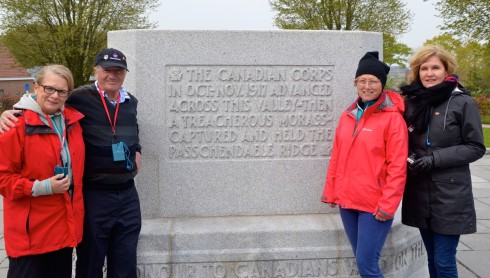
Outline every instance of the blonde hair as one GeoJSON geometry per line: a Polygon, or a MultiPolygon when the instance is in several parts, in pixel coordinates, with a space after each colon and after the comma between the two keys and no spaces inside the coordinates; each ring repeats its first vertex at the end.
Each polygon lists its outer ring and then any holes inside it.
{"type": "Polygon", "coordinates": [[[68,91],[72,91],[74,88],[74,81],[73,76],[70,70],[66,67],[62,65],[58,64],[54,64],[52,65],[48,65],[43,67],[37,74],[36,79],[36,83],[41,84],[42,84],[46,76],[46,74],[51,73],[55,74],[61,77],[66,80],[68,87],[68,91]]]}
{"type": "Polygon", "coordinates": [[[434,56],[438,57],[440,59],[446,70],[448,75],[453,75],[456,71],[457,65],[456,58],[442,47],[438,45],[426,45],[423,47],[414,54],[410,60],[410,70],[407,77],[407,81],[409,84],[420,79],[419,73],[421,65],[427,61],[430,58],[434,56]]]}

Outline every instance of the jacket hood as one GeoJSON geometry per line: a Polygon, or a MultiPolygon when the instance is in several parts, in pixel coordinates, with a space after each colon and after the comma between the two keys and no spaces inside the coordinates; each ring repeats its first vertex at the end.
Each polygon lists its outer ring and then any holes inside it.
{"type": "MultiPolygon", "coordinates": [[[[49,122],[46,117],[46,115],[38,104],[35,99],[35,95],[29,93],[25,93],[20,99],[13,107],[16,109],[29,110],[34,112],[39,115],[40,120],[44,123],[44,124],[49,126],[49,122]]],[[[59,109],[62,111],[64,110],[64,106],[63,106],[59,109]]]]}
{"type": "Polygon", "coordinates": [[[390,91],[385,91],[385,97],[382,101],[378,107],[379,110],[383,110],[383,109],[395,111],[395,110],[402,114],[404,113],[405,109],[405,105],[403,97],[401,97],[398,93],[390,91]]]}
{"type": "MultiPolygon", "coordinates": [[[[404,100],[398,93],[390,91],[383,91],[378,99],[374,105],[369,108],[369,109],[373,108],[380,111],[393,112],[397,112],[403,114],[405,110],[405,105],[404,100]]],[[[361,99],[357,97],[357,99],[348,109],[352,114],[356,115],[357,111],[357,102],[361,99]]]]}
{"type": "Polygon", "coordinates": [[[471,96],[471,91],[460,84],[458,84],[458,86],[451,92],[452,96],[462,95],[466,95],[471,96]]]}

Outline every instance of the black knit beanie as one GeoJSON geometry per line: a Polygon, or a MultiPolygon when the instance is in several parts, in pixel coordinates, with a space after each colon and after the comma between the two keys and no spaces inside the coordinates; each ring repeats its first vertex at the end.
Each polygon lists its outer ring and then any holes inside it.
{"type": "Polygon", "coordinates": [[[377,50],[372,52],[368,52],[363,56],[359,62],[358,68],[356,72],[355,78],[361,75],[366,74],[370,74],[376,76],[382,83],[383,88],[385,87],[387,80],[387,76],[390,70],[389,66],[383,62],[379,60],[379,54],[377,50]]]}

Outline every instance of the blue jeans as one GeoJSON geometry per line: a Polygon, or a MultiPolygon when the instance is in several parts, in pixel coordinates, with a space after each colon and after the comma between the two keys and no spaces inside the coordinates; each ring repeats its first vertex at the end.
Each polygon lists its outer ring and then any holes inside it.
{"type": "Polygon", "coordinates": [[[457,278],[458,276],[456,256],[457,248],[459,241],[460,235],[445,235],[439,234],[427,229],[419,229],[427,252],[429,272],[431,278],[457,278]]]}
{"type": "Polygon", "coordinates": [[[351,244],[355,257],[360,276],[364,278],[367,277],[379,278],[383,276],[379,266],[379,260],[383,246],[389,231],[394,220],[380,221],[376,220],[374,215],[371,213],[350,209],[344,209],[340,208],[340,214],[344,228],[351,244]]]}

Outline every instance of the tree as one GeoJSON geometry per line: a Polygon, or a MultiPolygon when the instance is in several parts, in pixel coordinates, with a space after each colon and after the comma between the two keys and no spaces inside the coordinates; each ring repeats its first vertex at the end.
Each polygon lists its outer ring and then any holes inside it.
{"type": "Polygon", "coordinates": [[[408,56],[411,52],[411,48],[405,44],[397,42],[395,37],[391,35],[387,34],[383,34],[383,60],[388,64],[397,64],[403,68],[405,68],[408,56]]]}
{"type": "Polygon", "coordinates": [[[58,63],[67,66],[72,72],[77,86],[87,82],[92,71],[95,55],[107,45],[107,32],[112,30],[151,28],[155,25],[149,21],[144,11],[158,7],[158,0],[136,0],[132,1],[116,0],[56,0],[52,1],[42,0],[28,0],[24,1],[12,0],[1,0],[0,5],[1,18],[0,29],[4,31],[1,39],[15,58],[22,66],[27,68],[49,64],[58,63]]]}
{"type": "MultiPolygon", "coordinates": [[[[457,71],[463,73],[462,76],[466,79],[467,83],[476,93],[486,94],[490,93],[490,0],[439,0],[435,5],[440,14],[439,16],[444,20],[441,29],[446,31],[447,34],[465,43],[460,49],[456,49],[457,57],[461,68],[457,71]]],[[[438,41],[442,44],[444,42],[438,41]]]]}
{"type": "Polygon", "coordinates": [[[432,44],[441,46],[456,57],[458,64],[457,73],[459,76],[462,83],[468,88],[477,93],[483,90],[490,88],[487,80],[490,78],[488,74],[489,73],[488,69],[490,65],[488,55],[488,44],[483,44],[473,39],[463,40],[456,38],[449,34],[442,34],[424,42],[424,44],[432,44]]]}
{"type": "Polygon", "coordinates": [[[478,41],[483,41],[490,42],[490,0],[440,0],[435,4],[437,10],[441,13],[441,17],[443,20],[442,30],[446,30],[456,36],[464,38],[472,38],[478,41]]]}
{"type": "Polygon", "coordinates": [[[275,18],[275,25],[282,29],[303,29],[326,30],[353,30],[382,32],[384,41],[384,60],[388,63],[397,63],[404,67],[405,63],[400,63],[401,60],[405,60],[407,55],[410,54],[410,48],[404,44],[396,42],[397,36],[407,32],[413,17],[411,13],[405,9],[406,4],[402,1],[398,0],[270,0],[270,4],[273,10],[278,12],[275,18]]]}
{"type": "Polygon", "coordinates": [[[484,93],[490,94],[490,41],[487,41],[483,46],[483,62],[484,66],[482,72],[483,79],[481,84],[484,93]]]}

